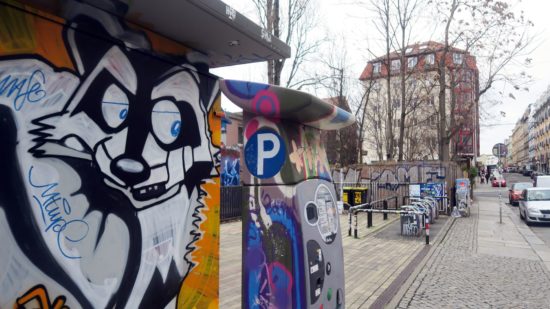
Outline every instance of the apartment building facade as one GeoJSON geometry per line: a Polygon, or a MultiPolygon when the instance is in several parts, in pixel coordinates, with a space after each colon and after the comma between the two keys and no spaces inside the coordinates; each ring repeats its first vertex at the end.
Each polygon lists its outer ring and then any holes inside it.
{"type": "MultiPolygon", "coordinates": [[[[386,143],[388,136],[387,120],[388,116],[388,86],[390,90],[392,116],[392,126],[396,148],[399,135],[401,109],[404,103],[406,110],[404,141],[404,160],[438,159],[439,88],[438,77],[438,64],[444,53],[444,44],[430,41],[406,46],[404,64],[401,64],[401,51],[390,52],[389,62],[387,56],[379,57],[368,62],[360,77],[366,91],[365,99],[366,103],[365,150],[367,162],[384,160],[387,152],[386,143]],[[402,103],[401,86],[401,65],[405,66],[405,101],[402,103]],[[390,75],[389,84],[387,79],[390,75]]],[[[452,158],[464,158],[473,159],[479,155],[479,116],[478,95],[479,91],[478,72],[475,57],[463,50],[450,47],[445,60],[447,78],[446,105],[446,118],[449,123],[453,114],[455,126],[449,129],[454,131],[449,151],[452,158]]],[[[393,152],[397,154],[397,147],[393,152]]]]}

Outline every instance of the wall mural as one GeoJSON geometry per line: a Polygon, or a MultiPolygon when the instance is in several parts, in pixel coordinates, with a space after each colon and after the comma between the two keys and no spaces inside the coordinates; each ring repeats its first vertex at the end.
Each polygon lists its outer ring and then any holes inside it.
{"type": "MultiPolygon", "coordinates": [[[[220,120],[213,114],[220,106],[218,82],[205,68],[205,64],[188,60],[184,56],[188,49],[150,33],[129,27],[120,19],[80,2],[75,2],[64,9],[66,21],[45,13],[31,14],[18,4],[0,4],[0,188],[0,308],[113,308],[216,307],[218,302],[219,170],[220,120]]],[[[124,17],[124,5],[112,2],[116,6],[124,17]]]]}
{"type": "Polygon", "coordinates": [[[221,152],[221,186],[240,186],[240,151],[238,147],[222,147],[221,152]]]}
{"type": "Polygon", "coordinates": [[[248,199],[243,207],[243,239],[243,283],[242,308],[344,308],[344,291],[343,254],[335,196],[325,149],[320,137],[320,128],[335,129],[354,123],[353,116],[305,93],[268,85],[235,81],[223,81],[220,86],[225,95],[244,110],[244,146],[243,155],[245,166],[241,177],[248,191],[248,199]]]}

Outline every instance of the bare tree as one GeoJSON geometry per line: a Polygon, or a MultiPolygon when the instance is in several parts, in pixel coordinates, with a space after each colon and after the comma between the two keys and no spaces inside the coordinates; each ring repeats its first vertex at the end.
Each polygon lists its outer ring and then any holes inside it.
{"type": "Polygon", "coordinates": [[[269,34],[280,39],[292,47],[293,53],[286,77],[286,81],[282,84],[283,70],[287,62],[285,59],[271,60],[267,61],[267,71],[268,83],[276,85],[280,85],[284,84],[285,87],[301,89],[303,86],[312,85],[316,82],[316,77],[306,78],[300,76],[302,65],[307,59],[318,51],[320,46],[324,40],[323,38],[314,38],[308,34],[316,25],[317,20],[314,11],[316,4],[316,0],[287,0],[282,6],[279,0],[251,0],[255,6],[262,25],[269,34]]]}
{"type": "MultiPolygon", "coordinates": [[[[523,74],[510,78],[511,74],[504,74],[506,68],[520,57],[524,55],[532,44],[532,40],[527,34],[527,28],[533,26],[531,22],[525,19],[522,12],[518,14],[513,13],[513,7],[508,0],[499,1],[491,0],[449,0],[445,1],[433,1],[438,15],[442,17],[442,21],[444,25],[444,46],[441,57],[438,59],[439,89],[439,158],[443,160],[449,160],[449,148],[451,140],[457,132],[455,126],[461,122],[456,119],[453,108],[455,101],[453,95],[454,80],[447,81],[448,62],[448,54],[451,48],[459,46],[477,56],[479,67],[483,68],[479,83],[479,90],[474,102],[478,107],[480,97],[490,89],[496,81],[507,81],[512,83],[517,90],[521,89],[527,75],[523,74]],[[450,89],[451,108],[449,121],[447,118],[446,107],[447,100],[446,93],[450,89]]],[[[454,74],[450,71],[451,80],[454,74]]]]}
{"type": "MultiPolygon", "coordinates": [[[[396,50],[400,50],[400,96],[401,98],[399,124],[398,155],[398,161],[402,161],[404,153],[405,123],[408,108],[411,108],[407,103],[411,101],[412,97],[407,97],[407,89],[406,81],[411,75],[407,73],[408,67],[408,63],[406,55],[407,51],[407,45],[409,47],[412,30],[414,23],[417,11],[420,7],[422,2],[419,0],[394,0],[393,3],[396,13],[397,34],[396,39],[396,50]]],[[[414,93],[414,91],[408,91],[410,93],[414,93]]],[[[414,67],[412,73],[414,75],[414,67]]]]}
{"type": "MultiPolygon", "coordinates": [[[[340,48],[334,48],[330,50],[328,55],[324,55],[319,61],[325,65],[326,74],[319,75],[318,83],[329,96],[329,102],[351,113],[351,104],[359,111],[358,103],[350,102],[350,91],[349,86],[350,78],[347,73],[348,70],[346,65],[347,53],[344,42],[337,43],[332,45],[340,48]]],[[[330,131],[326,133],[327,139],[327,155],[330,163],[335,163],[337,160],[340,166],[347,166],[357,163],[360,152],[361,143],[359,143],[359,131],[357,123],[351,126],[335,131],[330,131]]]]}
{"type": "Polygon", "coordinates": [[[392,30],[391,10],[392,10],[391,0],[371,0],[370,2],[377,17],[375,21],[375,27],[383,37],[385,42],[385,50],[386,52],[384,61],[381,62],[386,71],[386,80],[387,84],[386,91],[387,98],[386,99],[386,122],[385,126],[386,134],[386,160],[393,160],[395,155],[394,151],[395,145],[395,135],[393,129],[393,115],[392,98],[390,85],[391,79],[391,60],[390,55],[391,57],[392,42],[394,37],[394,33],[392,30]]]}

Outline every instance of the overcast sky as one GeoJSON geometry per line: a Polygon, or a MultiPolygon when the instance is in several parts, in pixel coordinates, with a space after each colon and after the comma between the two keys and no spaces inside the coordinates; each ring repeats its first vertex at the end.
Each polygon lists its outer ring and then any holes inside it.
{"type": "MultiPolygon", "coordinates": [[[[523,9],[527,18],[534,22],[535,26],[530,33],[537,35],[537,48],[528,56],[533,59],[530,68],[526,68],[527,72],[533,76],[533,81],[529,86],[529,92],[518,92],[514,94],[515,99],[508,96],[509,91],[500,86],[494,90],[502,90],[503,96],[498,95],[498,91],[493,91],[489,98],[482,98],[482,105],[490,116],[485,120],[480,121],[481,131],[481,154],[490,154],[494,144],[502,142],[509,137],[516,122],[521,116],[528,105],[535,102],[550,85],[550,23],[548,17],[550,10],[550,1],[524,0],[516,6],[518,11],[523,9]],[[489,99],[502,103],[491,107],[485,102],[489,99]]],[[[347,65],[351,76],[359,77],[368,60],[373,58],[373,54],[380,55],[384,53],[383,39],[373,25],[372,19],[373,15],[368,9],[351,3],[356,1],[330,0],[317,0],[318,5],[316,15],[320,17],[320,23],[318,28],[311,31],[318,33],[330,33],[336,37],[343,38],[347,48],[347,65]]],[[[265,82],[265,63],[258,64],[235,66],[226,68],[214,69],[213,73],[227,79],[235,79],[265,82]]],[[[414,41],[437,40],[433,36],[435,31],[430,24],[432,17],[421,13],[417,22],[422,30],[414,35],[414,41]]],[[[251,19],[256,20],[255,12],[250,0],[222,0],[251,19]]],[[[224,98],[221,103],[225,109],[232,110],[237,109],[224,98]]],[[[315,66],[315,63],[309,63],[308,66],[315,66]]]]}

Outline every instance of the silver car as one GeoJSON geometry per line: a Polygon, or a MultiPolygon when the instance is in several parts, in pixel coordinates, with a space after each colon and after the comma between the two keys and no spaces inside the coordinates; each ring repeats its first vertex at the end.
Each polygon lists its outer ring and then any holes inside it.
{"type": "Polygon", "coordinates": [[[534,187],[536,188],[528,188],[523,191],[521,197],[519,201],[519,212],[521,219],[525,220],[528,225],[534,222],[550,222],[550,188],[534,187]]]}

